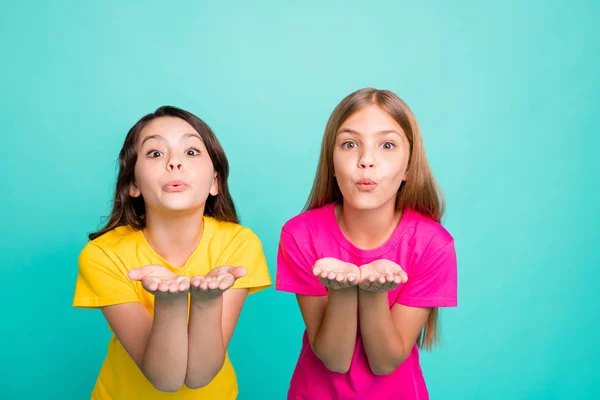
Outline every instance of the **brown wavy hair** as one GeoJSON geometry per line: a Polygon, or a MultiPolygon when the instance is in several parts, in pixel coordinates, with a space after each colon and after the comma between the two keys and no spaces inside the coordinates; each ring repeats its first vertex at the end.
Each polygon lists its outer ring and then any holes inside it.
{"type": "MultiPolygon", "coordinates": [[[[347,96],[336,106],[327,123],[324,134],[318,166],[312,189],[304,208],[305,211],[321,207],[332,202],[343,202],[343,197],[334,175],[333,156],[334,147],[337,133],[342,124],[352,115],[363,108],[372,105],[377,105],[395,120],[402,128],[410,144],[410,153],[406,180],[399,187],[396,198],[396,209],[401,210],[410,208],[433,220],[440,222],[444,212],[444,201],[442,193],[433,176],[427,160],[419,127],[416,118],[406,103],[391,91],[371,88],[365,88],[354,92],[347,96]]],[[[420,348],[431,349],[439,340],[438,325],[439,313],[437,308],[432,308],[430,314],[417,342],[420,348]]]]}
{"type": "Polygon", "coordinates": [[[201,137],[217,174],[219,192],[217,196],[209,195],[205,205],[204,215],[210,216],[222,221],[240,223],[228,188],[227,181],[229,174],[229,164],[223,149],[210,127],[202,120],[190,112],[171,106],[162,106],[155,111],[142,117],[128,132],[119,155],[119,170],[117,179],[112,211],[105,226],[97,232],[89,234],[89,239],[92,240],[118,227],[130,225],[137,230],[145,228],[145,207],[143,195],[136,198],[129,196],[129,188],[135,180],[134,171],[137,159],[137,152],[136,147],[142,130],[152,120],[162,117],[174,117],[182,119],[191,125],[201,137]]]}

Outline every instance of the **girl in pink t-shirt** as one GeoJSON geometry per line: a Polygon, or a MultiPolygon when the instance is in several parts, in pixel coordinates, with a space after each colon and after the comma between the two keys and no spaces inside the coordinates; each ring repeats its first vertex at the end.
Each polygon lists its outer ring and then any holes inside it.
{"type": "Polygon", "coordinates": [[[453,238],[439,223],[443,213],[443,201],[428,165],[417,121],[408,106],[392,92],[367,88],[349,94],[334,110],[326,126],[317,173],[305,212],[289,220],[282,229],[278,255],[276,285],[277,290],[295,293],[306,326],[301,353],[289,387],[288,399],[378,399],[429,399],[419,361],[419,348],[431,348],[437,337],[438,307],[457,306],[457,268],[453,238]]]}

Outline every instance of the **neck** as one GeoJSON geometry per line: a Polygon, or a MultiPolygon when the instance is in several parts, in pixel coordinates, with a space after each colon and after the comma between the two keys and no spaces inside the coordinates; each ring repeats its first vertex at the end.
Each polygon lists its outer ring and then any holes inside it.
{"type": "Polygon", "coordinates": [[[189,257],[197,247],[202,235],[204,228],[203,218],[204,206],[200,208],[183,212],[166,212],[147,209],[146,216],[146,226],[143,231],[148,242],[154,250],[171,264],[177,267],[183,266],[189,257]]]}
{"type": "Polygon", "coordinates": [[[367,250],[377,248],[386,242],[391,236],[395,230],[401,218],[402,212],[395,209],[395,198],[376,209],[366,210],[357,209],[346,203],[336,205],[336,216],[339,226],[346,237],[357,247],[367,250]]]}

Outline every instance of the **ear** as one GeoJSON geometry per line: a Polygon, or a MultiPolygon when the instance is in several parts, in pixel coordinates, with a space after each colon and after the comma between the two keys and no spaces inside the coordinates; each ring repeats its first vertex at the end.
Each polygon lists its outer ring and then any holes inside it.
{"type": "Polygon", "coordinates": [[[129,195],[132,197],[136,198],[140,196],[141,194],[141,192],[135,182],[132,182],[129,187],[129,195]]]}
{"type": "Polygon", "coordinates": [[[402,179],[404,181],[406,181],[408,177],[411,168],[410,161],[409,159],[409,163],[408,161],[407,166],[402,179]]]}
{"type": "Polygon", "coordinates": [[[218,182],[217,177],[217,172],[215,172],[214,175],[212,184],[210,189],[209,192],[212,196],[217,196],[219,192],[218,182]]]}

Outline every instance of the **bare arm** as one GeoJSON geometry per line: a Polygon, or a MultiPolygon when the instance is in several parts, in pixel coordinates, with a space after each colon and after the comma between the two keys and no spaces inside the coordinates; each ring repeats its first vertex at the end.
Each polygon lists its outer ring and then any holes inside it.
{"type": "Polygon", "coordinates": [[[356,265],[330,257],[317,260],[312,269],[312,273],[317,276],[321,284],[328,288],[328,294],[324,296],[314,296],[296,295],[307,330],[307,334],[312,348],[315,353],[324,363],[329,370],[340,373],[346,373],[350,367],[356,343],[357,323],[357,285],[360,273],[356,265]]]}
{"type": "Polygon", "coordinates": [[[187,362],[187,316],[188,310],[187,295],[172,299],[155,297],[154,319],[141,303],[128,303],[103,307],[102,312],[120,342],[141,371],[154,387],[161,391],[170,392],[178,391],[182,387],[184,382],[187,362]]]}
{"type": "Polygon", "coordinates": [[[357,287],[351,287],[342,289],[330,290],[327,296],[297,296],[298,303],[305,323],[310,344],[317,357],[322,360],[327,368],[334,372],[345,373],[349,370],[356,344],[357,322],[357,287]]]}
{"type": "Polygon", "coordinates": [[[205,277],[192,278],[192,297],[190,309],[190,318],[188,335],[189,351],[185,381],[186,386],[193,388],[199,388],[208,385],[221,369],[224,362],[227,347],[231,338],[248,293],[248,289],[229,289],[233,284],[235,280],[245,274],[245,270],[231,267],[221,267],[212,271],[205,277]],[[198,286],[206,285],[206,290],[199,290],[198,286]],[[209,284],[210,277],[214,278],[213,283],[209,284]]]}
{"type": "Polygon", "coordinates": [[[390,311],[387,293],[377,293],[359,290],[359,304],[360,328],[364,347],[372,372],[377,375],[386,375],[392,373],[409,355],[430,313],[430,308],[415,308],[395,303],[390,311]]]}

